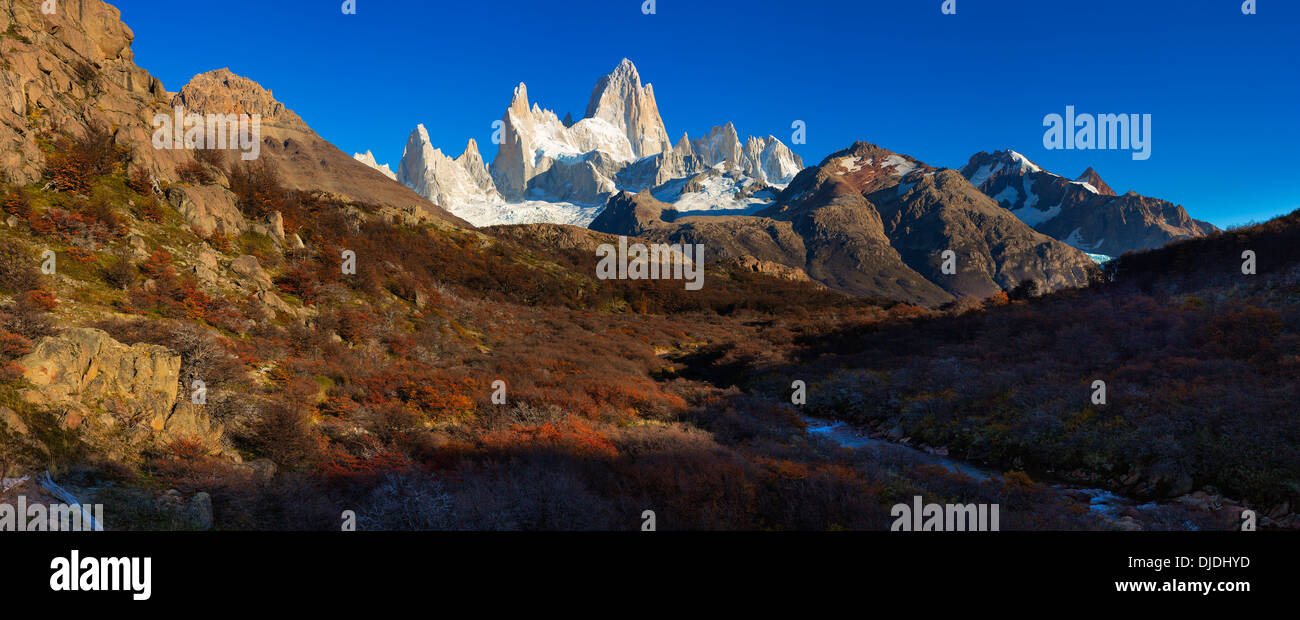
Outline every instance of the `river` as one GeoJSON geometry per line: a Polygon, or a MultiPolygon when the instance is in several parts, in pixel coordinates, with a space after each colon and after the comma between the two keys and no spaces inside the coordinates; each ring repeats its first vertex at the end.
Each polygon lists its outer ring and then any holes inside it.
{"type": "MultiPolygon", "coordinates": [[[[986,469],[974,464],[872,436],[863,430],[845,422],[803,416],[809,434],[824,438],[840,446],[857,450],[869,450],[881,453],[903,454],[921,464],[939,465],[979,481],[1002,481],[1003,474],[986,469]]],[[[1081,488],[1059,483],[1047,483],[1052,487],[1073,496],[1087,498],[1090,511],[1111,521],[1118,521],[1126,513],[1139,515],[1138,520],[1144,520],[1163,517],[1166,519],[1182,513],[1177,505],[1157,502],[1140,502],[1103,489],[1081,488]]],[[[1184,530],[1198,530],[1198,526],[1187,519],[1177,519],[1184,530]]]]}

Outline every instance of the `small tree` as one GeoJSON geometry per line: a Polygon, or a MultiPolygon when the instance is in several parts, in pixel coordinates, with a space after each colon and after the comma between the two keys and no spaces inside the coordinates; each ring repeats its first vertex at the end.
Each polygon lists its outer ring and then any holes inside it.
{"type": "Polygon", "coordinates": [[[129,289],[138,279],[139,272],[131,258],[129,250],[123,248],[114,254],[114,260],[105,268],[104,277],[108,283],[123,290],[129,289]]]}
{"type": "Polygon", "coordinates": [[[1027,300],[1039,296],[1040,292],[1038,282],[1033,279],[1026,279],[1013,288],[1007,295],[1012,300],[1027,300]]]}

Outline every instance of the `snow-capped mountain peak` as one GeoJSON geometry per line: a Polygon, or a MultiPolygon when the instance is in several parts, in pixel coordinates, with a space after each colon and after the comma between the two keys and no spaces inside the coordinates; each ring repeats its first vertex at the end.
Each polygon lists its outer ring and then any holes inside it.
{"type": "Polygon", "coordinates": [[[1031,227],[1086,252],[1117,256],[1127,251],[1157,247],[1171,240],[1199,236],[1215,229],[1209,224],[1192,220],[1181,206],[1135,194],[1118,197],[1091,166],[1074,180],[1044,170],[1018,153],[1009,149],[992,153],[977,153],[960,172],[977,188],[1031,227]]]}
{"type": "Polygon", "coordinates": [[[672,146],[657,107],[653,88],[650,84],[642,85],[640,75],[632,62],[625,57],[613,71],[600,79],[593,89],[585,115],[585,119],[600,119],[615,127],[625,134],[636,157],[644,157],[669,150],[672,146]]]}

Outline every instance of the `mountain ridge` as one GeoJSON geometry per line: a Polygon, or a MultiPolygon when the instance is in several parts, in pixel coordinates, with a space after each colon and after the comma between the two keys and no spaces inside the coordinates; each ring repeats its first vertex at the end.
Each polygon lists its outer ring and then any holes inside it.
{"type": "Polygon", "coordinates": [[[1130,251],[1159,247],[1173,241],[1205,235],[1219,230],[1211,224],[1192,219],[1183,207],[1159,199],[1142,196],[1132,191],[1118,196],[1091,166],[1074,180],[1047,171],[1015,151],[1009,150],[976,153],[961,170],[962,174],[984,193],[1036,230],[1091,253],[1118,256],[1130,251]]]}

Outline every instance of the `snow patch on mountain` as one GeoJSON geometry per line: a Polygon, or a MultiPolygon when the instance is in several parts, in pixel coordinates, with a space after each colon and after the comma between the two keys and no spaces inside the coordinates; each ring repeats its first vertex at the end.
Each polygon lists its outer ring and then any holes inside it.
{"type": "Polygon", "coordinates": [[[1042,168],[1038,166],[1021,154],[1013,150],[1007,150],[996,154],[999,158],[993,162],[982,165],[969,179],[971,184],[980,187],[993,176],[1005,170],[1015,170],[1022,175],[1033,172],[1041,172],[1042,168]]]}
{"type": "Polygon", "coordinates": [[[459,204],[453,211],[456,215],[476,226],[485,226],[515,224],[550,223],[571,225],[586,228],[595,218],[604,205],[581,205],[572,203],[531,200],[516,202],[470,200],[459,204]]]}
{"type": "Polygon", "coordinates": [[[1013,205],[1019,200],[1020,192],[1016,187],[1008,186],[1001,192],[992,198],[1003,206],[1013,205]]]}
{"type": "Polygon", "coordinates": [[[1076,181],[1071,181],[1071,185],[1077,185],[1081,186],[1088,191],[1094,194],[1100,194],[1097,188],[1090,184],[1091,183],[1076,181]]]}
{"type": "Polygon", "coordinates": [[[691,212],[695,215],[714,213],[739,214],[751,214],[774,203],[777,190],[771,187],[755,188],[761,182],[733,171],[722,173],[716,170],[690,179],[680,179],[669,182],[651,192],[656,199],[671,204],[680,212],[691,212]]]}
{"type": "Polygon", "coordinates": [[[916,168],[916,163],[898,155],[892,155],[883,162],[885,166],[893,166],[896,174],[901,177],[906,175],[916,168]]]}
{"type": "Polygon", "coordinates": [[[1033,227],[1053,219],[1059,215],[1061,211],[1061,205],[1057,205],[1045,210],[1041,210],[1027,206],[1018,209],[1012,210],[1010,212],[1027,225],[1033,227]]]}

